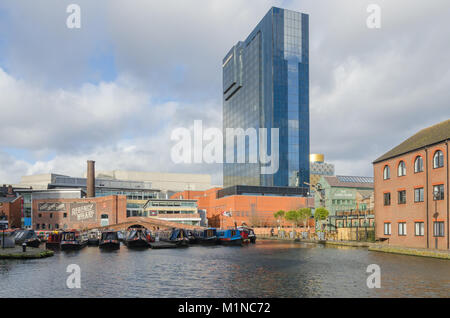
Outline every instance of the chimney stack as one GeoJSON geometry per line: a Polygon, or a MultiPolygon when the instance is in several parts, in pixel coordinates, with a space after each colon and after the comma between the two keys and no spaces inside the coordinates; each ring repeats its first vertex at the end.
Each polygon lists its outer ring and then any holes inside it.
{"type": "Polygon", "coordinates": [[[87,163],[87,197],[90,198],[94,198],[95,196],[95,161],[88,160],[87,163]]]}

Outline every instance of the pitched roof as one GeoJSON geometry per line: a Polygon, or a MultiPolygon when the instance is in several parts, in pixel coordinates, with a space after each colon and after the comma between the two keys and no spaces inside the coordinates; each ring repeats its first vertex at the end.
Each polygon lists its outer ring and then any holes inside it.
{"type": "Polygon", "coordinates": [[[450,139],[450,119],[440,123],[422,130],[388,152],[374,161],[376,163],[410,152],[430,145],[436,144],[443,141],[450,139]]]}
{"type": "Polygon", "coordinates": [[[16,197],[0,197],[0,202],[3,203],[7,203],[15,201],[18,198],[16,197]]]}
{"type": "Polygon", "coordinates": [[[332,187],[360,188],[372,189],[374,188],[373,179],[372,177],[364,177],[342,176],[324,176],[325,181],[332,187]]]}

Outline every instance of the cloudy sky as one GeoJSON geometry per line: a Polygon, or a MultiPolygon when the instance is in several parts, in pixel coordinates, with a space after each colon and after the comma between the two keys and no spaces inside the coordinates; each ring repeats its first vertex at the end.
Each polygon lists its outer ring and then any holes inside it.
{"type": "Polygon", "coordinates": [[[171,133],[177,127],[191,127],[194,120],[203,120],[205,126],[221,128],[222,101],[221,90],[221,60],[228,51],[238,40],[244,40],[272,5],[310,14],[311,126],[311,152],[325,153],[327,161],[335,164],[337,174],[372,175],[372,161],[420,129],[450,118],[450,2],[446,0],[298,0],[284,1],[254,0],[153,0],[149,1],[89,0],[33,0],[1,0],[0,5],[0,183],[17,183],[22,175],[52,172],[79,176],[83,174],[87,159],[97,160],[97,170],[127,169],[149,171],[211,173],[215,184],[222,183],[222,168],[217,165],[175,165],[170,161],[171,133]],[[372,2],[381,6],[381,29],[370,29],[366,26],[367,8],[372,2]],[[71,2],[81,6],[81,29],[68,29],[66,8],[71,2]]]}

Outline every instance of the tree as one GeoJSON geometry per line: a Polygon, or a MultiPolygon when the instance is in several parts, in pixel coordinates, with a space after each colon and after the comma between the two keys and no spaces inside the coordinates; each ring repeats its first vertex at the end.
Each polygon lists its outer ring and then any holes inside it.
{"type": "Polygon", "coordinates": [[[275,213],[274,212],[274,216],[278,221],[279,224],[283,218],[284,218],[286,213],[284,212],[286,211],[281,210],[279,211],[275,213]]]}
{"type": "Polygon", "coordinates": [[[315,214],[314,216],[316,220],[316,224],[317,222],[318,221],[324,221],[328,218],[329,214],[329,212],[326,208],[320,207],[315,210],[315,214]]]}
{"type": "Polygon", "coordinates": [[[287,212],[285,216],[285,219],[294,223],[295,225],[295,227],[297,227],[300,220],[301,220],[300,213],[301,212],[294,210],[290,210],[292,211],[287,212]]]}
{"type": "Polygon", "coordinates": [[[311,217],[312,213],[310,208],[303,208],[299,210],[299,215],[300,219],[304,222],[305,229],[308,226],[309,229],[309,220],[311,217]]]}
{"type": "Polygon", "coordinates": [[[329,215],[329,211],[326,208],[320,207],[315,210],[315,216],[314,214],[315,219],[319,221],[323,221],[327,219],[329,215]]]}

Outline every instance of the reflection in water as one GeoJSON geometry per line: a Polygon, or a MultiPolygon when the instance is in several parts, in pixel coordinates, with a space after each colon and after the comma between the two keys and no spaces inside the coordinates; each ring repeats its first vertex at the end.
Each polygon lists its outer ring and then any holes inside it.
{"type": "Polygon", "coordinates": [[[21,297],[289,297],[449,297],[450,291],[449,261],[370,252],[364,249],[347,247],[331,248],[309,244],[274,242],[259,242],[247,247],[191,247],[187,249],[161,250],[130,250],[123,246],[117,251],[108,251],[93,247],[71,252],[57,252],[54,257],[40,260],[19,261],[5,260],[0,262],[0,296],[21,297]],[[367,276],[366,269],[369,264],[379,264],[382,271],[382,290],[369,290],[366,284],[367,276]],[[68,289],[65,284],[68,276],[66,269],[71,263],[81,266],[81,289],[68,289]]]}

